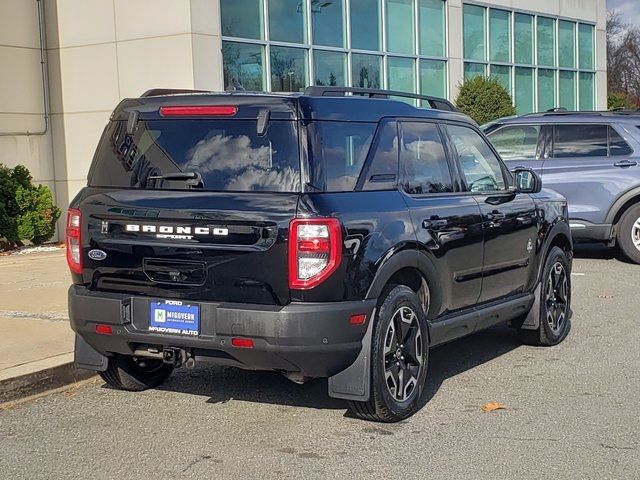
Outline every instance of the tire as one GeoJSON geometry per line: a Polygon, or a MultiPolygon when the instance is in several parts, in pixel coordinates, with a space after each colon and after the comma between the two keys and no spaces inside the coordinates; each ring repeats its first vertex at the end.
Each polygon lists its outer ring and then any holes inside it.
{"type": "Polygon", "coordinates": [[[365,420],[389,423],[397,422],[410,416],[417,410],[419,401],[425,385],[428,362],[428,330],[426,317],[418,297],[411,289],[405,286],[394,286],[386,296],[376,315],[372,340],[371,369],[371,390],[370,399],[366,402],[350,402],[350,409],[355,416],[365,420]],[[407,382],[406,375],[411,375],[407,382]]]}
{"type": "Polygon", "coordinates": [[[629,208],[622,216],[618,225],[616,237],[617,243],[624,256],[636,264],[640,264],[640,204],[636,204],[629,208]]]}
{"type": "Polygon", "coordinates": [[[173,371],[173,366],[165,364],[162,360],[152,359],[135,359],[131,356],[119,355],[115,355],[109,358],[107,370],[99,373],[102,379],[110,386],[116,389],[128,391],[141,391],[159,386],[170,376],[173,371]]]}
{"type": "Polygon", "coordinates": [[[537,329],[533,330],[520,329],[519,333],[523,343],[536,346],[553,346],[562,342],[567,336],[571,327],[571,281],[569,263],[566,253],[560,247],[552,247],[545,262],[541,283],[540,296],[539,325],[537,329]]]}

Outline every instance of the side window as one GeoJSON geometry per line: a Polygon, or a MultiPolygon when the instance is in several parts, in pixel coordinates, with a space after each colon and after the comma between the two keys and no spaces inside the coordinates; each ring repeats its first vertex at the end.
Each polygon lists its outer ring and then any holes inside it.
{"type": "Polygon", "coordinates": [[[366,175],[362,189],[365,190],[386,190],[396,188],[398,172],[398,143],[397,124],[394,122],[389,122],[383,125],[376,145],[371,162],[367,170],[364,174],[366,175]]]}
{"type": "Polygon", "coordinates": [[[465,178],[468,190],[472,192],[499,191],[507,188],[501,163],[483,138],[474,130],[470,128],[456,125],[447,125],[447,129],[457,151],[460,165],[465,178]]]}
{"type": "Polygon", "coordinates": [[[612,156],[620,156],[629,155],[633,153],[632,149],[626,142],[622,137],[613,127],[609,126],[609,154],[612,156]]]}
{"type": "Polygon", "coordinates": [[[587,157],[606,157],[608,153],[607,143],[607,125],[593,125],[589,124],[571,125],[556,124],[554,128],[554,140],[553,157],[558,158],[587,157]]]}
{"type": "Polygon", "coordinates": [[[405,191],[410,194],[441,193],[454,191],[448,163],[440,134],[436,124],[423,122],[402,122],[402,138],[400,154],[400,159],[404,174],[403,186],[405,191]]]}
{"type": "Polygon", "coordinates": [[[540,129],[540,125],[515,125],[501,128],[489,134],[488,137],[504,161],[528,159],[535,159],[540,129]]]}

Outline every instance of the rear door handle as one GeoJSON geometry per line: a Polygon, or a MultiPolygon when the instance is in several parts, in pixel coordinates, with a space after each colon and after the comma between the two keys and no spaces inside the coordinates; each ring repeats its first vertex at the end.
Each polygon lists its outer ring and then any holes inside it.
{"type": "Polygon", "coordinates": [[[495,220],[501,220],[506,218],[506,216],[504,213],[498,212],[495,212],[487,214],[487,219],[492,221],[495,220]]]}
{"type": "Polygon", "coordinates": [[[624,160],[623,161],[617,162],[613,164],[614,167],[618,167],[622,168],[636,166],[638,165],[638,161],[624,160]]]}
{"type": "Polygon", "coordinates": [[[427,229],[437,229],[445,227],[448,225],[448,220],[444,219],[434,219],[428,220],[424,219],[422,223],[422,228],[427,229]]]}

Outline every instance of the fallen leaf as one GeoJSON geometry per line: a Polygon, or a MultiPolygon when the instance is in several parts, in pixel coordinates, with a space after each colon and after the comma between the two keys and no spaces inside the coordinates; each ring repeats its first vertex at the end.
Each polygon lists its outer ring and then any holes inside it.
{"type": "Polygon", "coordinates": [[[482,407],[482,411],[485,412],[491,412],[497,410],[501,410],[506,409],[505,405],[496,401],[494,401],[486,404],[482,407]]]}
{"type": "Polygon", "coordinates": [[[613,298],[613,295],[598,295],[598,298],[605,299],[609,299],[613,298]]]}

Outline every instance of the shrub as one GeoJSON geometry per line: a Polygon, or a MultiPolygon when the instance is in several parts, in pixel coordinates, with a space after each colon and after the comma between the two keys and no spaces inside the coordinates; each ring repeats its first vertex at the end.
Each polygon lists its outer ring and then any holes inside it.
{"type": "Polygon", "coordinates": [[[481,76],[476,76],[466,80],[461,84],[459,93],[455,101],[457,108],[481,125],[502,117],[516,115],[516,111],[509,93],[499,81],[495,78],[488,78],[481,76]]]}
{"type": "Polygon", "coordinates": [[[607,99],[608,105],[608,109],[636,109],[637,107],[634,103],[630,96],[624,93],[609,93],[607,99]]]}
{"type": "Polygon", "coordinates": [[[55,229],[55,224],[60,215],[60,210],[54,205],[51,191],[48,187],[41,185],[36,186],[32,182],[32,178],[27,168],[19,165],[12,169],[0,164],[0,241],[4,240],[6,247],[13,248],[23,245],[25,241],[38,245],[48,240],[53,236],[55,229]]]}

